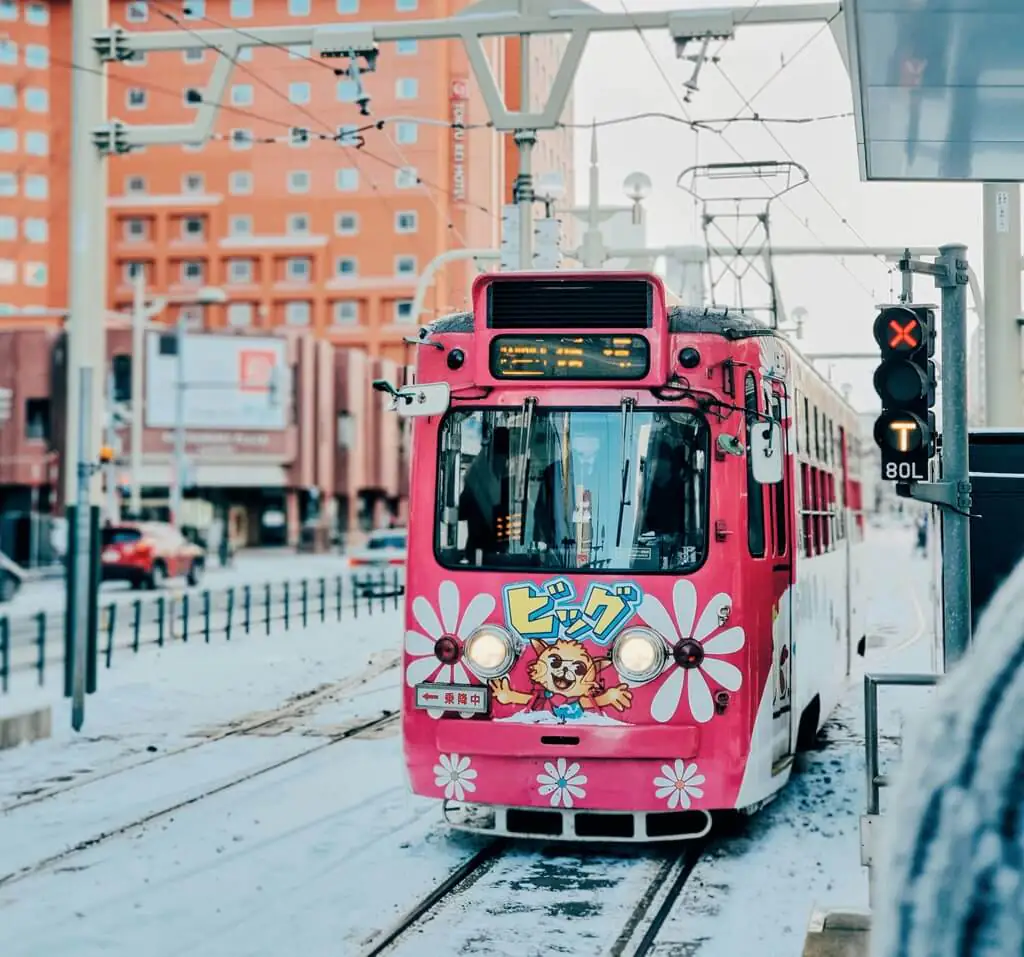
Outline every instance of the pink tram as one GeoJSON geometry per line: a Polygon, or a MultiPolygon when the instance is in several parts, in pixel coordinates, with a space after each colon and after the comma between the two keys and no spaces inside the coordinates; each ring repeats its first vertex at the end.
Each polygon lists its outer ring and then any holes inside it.
{"type": "Polygon", "coordinates": [[[712,810],[757,811],[786,784],[796,751],[809,744],[837,701],[863,634],[857,570],[862,528],[858,417],[840,395],[780,336],[744,314],[667,306],[663,284],[654,274],[568,273],[481,275],[472,288],[473,311],[440,318],[421,332],[415,383],[393,393],[398,412],[413,422],[402,728],[407,769],[414,793],[442,799],[446,822],[464,830],[546,839],[651,841],[701,837],[710,829],[712,810]]]}

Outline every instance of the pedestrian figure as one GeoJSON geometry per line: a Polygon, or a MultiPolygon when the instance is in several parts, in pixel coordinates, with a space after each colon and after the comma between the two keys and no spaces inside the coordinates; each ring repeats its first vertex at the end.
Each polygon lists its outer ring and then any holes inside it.
{"type": "Polygon", "coordinates": [[[923,557],[927,555],[928,521],[926,516],[921,516],[917,523],[916,540],[915,553],[919,550],[923,557]]]}

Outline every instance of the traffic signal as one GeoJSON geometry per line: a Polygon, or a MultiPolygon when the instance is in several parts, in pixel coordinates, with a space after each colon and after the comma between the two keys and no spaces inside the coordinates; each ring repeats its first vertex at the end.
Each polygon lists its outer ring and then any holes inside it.
{"type": "Polygon", "coordinates": [[[874,437],[882,452],[882,479],[904,482],[926,480],[928,461],[935,451],[935,418],[931,408],[935,402],[936,378],[935,367],[930,357],[934,355],[936,327],[934,306],[900,305],[883,306],[875,321],[873,332],[881,353],[881,362],[874,375],[874,387],[882,402],[882,412],[875,424],[874,437]]]}

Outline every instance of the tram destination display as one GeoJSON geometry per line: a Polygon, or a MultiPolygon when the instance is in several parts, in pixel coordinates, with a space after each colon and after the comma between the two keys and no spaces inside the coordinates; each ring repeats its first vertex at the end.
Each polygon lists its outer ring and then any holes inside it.
{"type": "Polygon", "coordinates": [[[542,334],[538,335],[510,335],[496,337],[491,343],[490,366],[492,374],[497,378],[598,380],[631,380],[645,378],[649,369],[649,345],[645,337],[622,335],[578,335],[542,334]]]}

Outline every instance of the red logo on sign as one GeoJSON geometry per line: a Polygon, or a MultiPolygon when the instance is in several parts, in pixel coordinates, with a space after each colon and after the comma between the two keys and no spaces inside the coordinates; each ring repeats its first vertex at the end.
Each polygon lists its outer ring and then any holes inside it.
{"type": "Polygon", "coordinates": [[[241,392],[265,392],[270,389],[276,364],[276,356],[273,350],[244,349],[239,352],[239,387],[241,392]]]}

